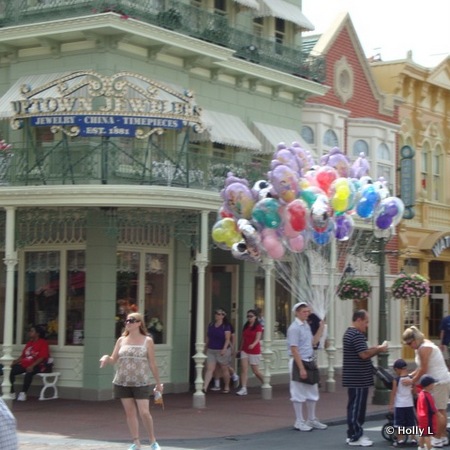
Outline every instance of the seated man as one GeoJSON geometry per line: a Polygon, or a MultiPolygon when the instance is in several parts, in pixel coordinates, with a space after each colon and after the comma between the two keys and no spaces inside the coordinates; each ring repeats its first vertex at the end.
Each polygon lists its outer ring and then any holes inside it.
{"type": "Polygon", "coordinates": [[[19,358],[13,361],[11,365],[10,379],[11,387],[11,393],[14,394],[14,383],[16,375],[25,373],[22,391],[18,394],[17,401],[26,401],[26,394],[31,384],[33,378],[35,374],[46,371],[46,366],[49,356],[49,347],[47,342],[45,339],[45,332],[43,328],[39,326],[32,326],[29,331],[30,340],[26,344],[19,358]]]}

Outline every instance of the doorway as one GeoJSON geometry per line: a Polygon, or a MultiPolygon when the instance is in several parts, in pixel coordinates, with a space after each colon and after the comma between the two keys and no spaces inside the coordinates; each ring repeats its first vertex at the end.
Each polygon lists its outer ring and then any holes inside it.
{"type": "MultiPolygon", "coordinates": [[[[431,293],[429,303],[428,331],[429,339],[439,345],[440,325],[443,318],[449,314],[449,295],[440,293],[431,293]]],[[[431,291],[436,290],[441,290],[441,288],[435,290],[436,286],[432,286],[431,291]]]]}

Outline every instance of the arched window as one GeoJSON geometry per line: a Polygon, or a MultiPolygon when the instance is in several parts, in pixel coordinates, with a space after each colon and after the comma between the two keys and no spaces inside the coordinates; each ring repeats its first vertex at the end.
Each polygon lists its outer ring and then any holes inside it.
{"type": "Polygon", "coordinates": [[[380,160],[392,162],[391,159],[391,154],[390,150],[386,144],[383,143],[379,145],[377,149],[377,159],[380,160]]]}
{"type": "Polygon", "coordinates": [[[339,145],[338,139],[336,133],[332,130],[330,129],[326,131],[326,132],[323,139],[323,144],[328,147],[335,147],[339,145]]]}
{"type": "Polygon", "coordinates": [[[314,144],[314,132],[312,128],[308,126],[302,126],[301,133],[302,138],[304,139],[306,143],[310,144],[314,144]]]}
{"type": "Polygon", "coordinates": [[[361,140],[358,140],[354,143],[352,153],[354,157],[359,157],[360,153],[364,153],[367,159],[368,158],[370,157],[370,152],[368,143],[364,140],[359,139],[361,140]]]}
{"type": "Polygon", "coordinates": [[[441,145],[437,145],[433,153],[432,158],[432,165],[433,187],[433,201],[442,202],[443,196],[442,169],[443,162],[442,157],[443,154],[441,145]]]}

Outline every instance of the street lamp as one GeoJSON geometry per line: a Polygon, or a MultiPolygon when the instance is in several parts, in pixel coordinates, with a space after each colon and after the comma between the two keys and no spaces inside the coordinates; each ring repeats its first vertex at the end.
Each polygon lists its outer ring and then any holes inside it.
{"type": "MultiPolygon", "coordinates": [[[[386,245],[392,234],[391,228],[389,228],[384,230],[374,229],[373,234],[373,241],[376,245],[374,250],[367,251],[364,256],[368,260],[377,264],[379,268],[379,311],[378,336],[379,344],[387,340],[387,306],[385,289],[385,258],[387,253],[396,253],[392,251],[386,251],[386,245]]],[[[389,404],[390,392],[385,386],[382,381],[377,378],[375,382],[375,388],[372,403],[376,405],[385,405],[389,404]]],[[[388,352],[383,352],[378,355],[378,366],[384,369],[388,369],[388,352]]]]}

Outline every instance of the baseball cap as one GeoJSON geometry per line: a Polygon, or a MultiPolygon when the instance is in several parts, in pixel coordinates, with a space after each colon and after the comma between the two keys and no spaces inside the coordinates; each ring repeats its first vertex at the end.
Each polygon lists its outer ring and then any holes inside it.
{"type": "Polygon", "coordinates": [[[407,365],[406,361],[400,358],[395,361],[393,367],[395,369],[401,369],[407,367],[407,365]]]}
{"type": "Polygon", "coordinates": [[[423,387],[426,387],[432,384],[437,382],[437,380],[431,376],[429,375],[423,375],[420,379],[420,380],[419,384],[423,387]]]}
{"type": "Polygon", "coordinates": [[[303,306],[307,306],[309,305],[305,302],[299,302],[295,304],[292,309],[292,312],[295,313],[299,307],[303,306]]]}

